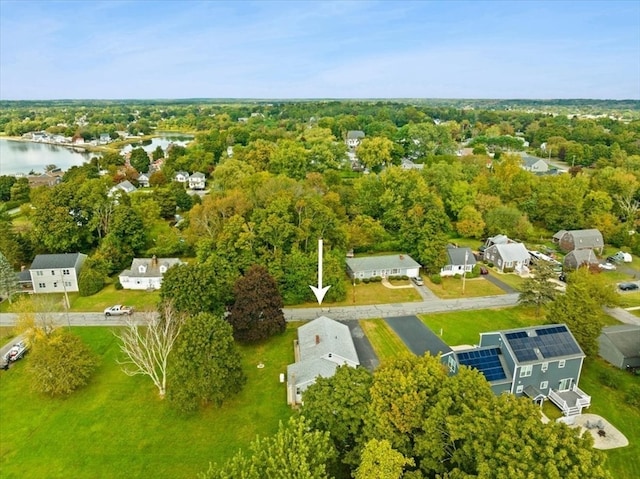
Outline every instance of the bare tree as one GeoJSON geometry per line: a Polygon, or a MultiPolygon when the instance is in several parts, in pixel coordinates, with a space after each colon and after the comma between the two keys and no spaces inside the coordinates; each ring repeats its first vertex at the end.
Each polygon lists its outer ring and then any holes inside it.
{"type": "Polygon", "coordinates": [[[166,385],[168,358],[184,322],[184,316],[176,312],[170,302],[164,302],[160,314],[150,313],[145,313],[145,323],[141,325],[131,319],[128,319],[126,328],[120,335],[115,334],[121,341],[120,349],[126,356],[125,361],[118,361],[125,373],[130,376],[139,375],[148,375],[158,389],[160,397],[164,398],[166,391],[166,385]]]}
{"type": "Polygon", "coordinates": [[[616,195],[615,198],[618,204],[618,206],[625,221],[629,222],[633,224],[637,215],[640,210],[640,202],[633,199],[632,192],[624,196],[616,195]]]}

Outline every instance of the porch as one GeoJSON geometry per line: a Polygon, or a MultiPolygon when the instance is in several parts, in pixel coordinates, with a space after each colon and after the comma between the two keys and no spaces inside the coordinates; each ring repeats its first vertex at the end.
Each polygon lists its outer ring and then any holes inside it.
{"type": "Polygon", "coordinates": [[[576,386],[574,384],[570,389],[561,391],[549,390],[548,398],[562,411],[565,416],[573,416],[581,414],[583,408],[589,408],[592,398],[576,386]]]}

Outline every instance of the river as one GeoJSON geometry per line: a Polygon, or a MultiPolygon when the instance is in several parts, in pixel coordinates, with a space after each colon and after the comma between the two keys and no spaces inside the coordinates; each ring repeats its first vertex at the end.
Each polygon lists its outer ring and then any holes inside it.
{"type": "MultiPolygon", "coordinates": [[[[91,158],[101,154],[67,147],[35,142],[13,140],[5,138],[0,138],[0,175],[28,174],[32,172],[36,174],[44,173],[46,165],[53,165],[65,171],[74,166],[80,166],[91,158]]],[[[152,152],[158,145],[164,149],[171,143],[186,146],[194,136],[162,133],[158,136],[144,142],[125,146],[123,151],[127,151],[134,147],[142,146],[148,152],[152,152]]]]}

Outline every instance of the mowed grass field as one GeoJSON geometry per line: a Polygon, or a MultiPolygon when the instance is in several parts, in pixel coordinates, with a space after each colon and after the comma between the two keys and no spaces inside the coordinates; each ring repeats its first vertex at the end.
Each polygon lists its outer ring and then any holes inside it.
{"type": "Polygon", "coordinates": [[[279,376],[293,360],[293,343],[296,327],[290,324],[286,332],[262,344],[241,347],[243,366],[249,380],[242,392],[223,404],[221,408],[209,407],[199,413],[187,416],[179,414],[157,396],[157,391],[149,379],[141,376],[131,377],[124,375],[116,361],[118,354],[118,342],[110,328],[85,327],[73,329],[101,358],[100,367],[89,385],[64,399],[53,399],[30,391],[24,372],[29,356],[17,363],[8,371],[0,371],[0,477],[8,479],[74,478],[191,478],[208,468],[210,462],[223,462],[254,439],[256,434],[269,435],[276,431],[280,420],[284,421],[293,413],[286,403],[286,388],[279,381],[279,376]],[[258,363],[263,363],[265,368],[257,368],[258,363]]]}

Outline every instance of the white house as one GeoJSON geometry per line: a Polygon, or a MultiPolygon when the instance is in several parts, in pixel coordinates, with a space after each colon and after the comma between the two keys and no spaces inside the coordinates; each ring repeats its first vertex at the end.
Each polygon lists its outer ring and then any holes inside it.
{"type": "Polygon", "coordinates": [[[362,139],[365,137],[365,132],[358,130],[352,130],[347,132],[347,136],[346,141],[348,147],[352,149],[356,148],[360,144],[362,139]]]}
{"type": "Polygon", "coordinates": [[[471,272],[476,264],[476,260],[474,255],[470,248],[465,247],[463,248],[447,248],[447,255],[448,261],[446,265],[441,269],[440,274],[441,277],[460,275],[471,272]]]}
{"type": "Polygon", "coordinates": [[[546,173],[549,171],[549,167],[547,163],[542,159],[530,156],[522,156],[522,168],[527,171],[535,173],[546,173]]]}
{"type": "Polygon", "coordinates": [[[150,179],[149,175],[143,173],[138,176],[137,180],[140,187],[143,187],[148,188],[150,185],[150,179]]]}
{"type": "Polygon", "coordinates": [[[193,190],[204,190],[206,186],[206,178],[204,174],[199,172],[194,172],[188,179],[189,188],[193,190]]]}
{"type": "Polygon", "coordinates": [[[36,256],[29,270],[33,287],[34,293],[54,293],[75,292],[79,291],[78,284],[78,279],[81,268],[88,255],[80,253],[64,253],[62,254],[42,254],[36,256]]]}
{"type": "Polygon", "coordinates": [[[174,177],[174,181],[176,181],[181,183],[185,183],[188,181],[189,177],[189,173],[184,171],[179,171],[175,173],[174,177]]]}
{"type": "Polygon", "coordinates": [[[137,258],[133,259],[130,270],[124,270],[119,276],[120,283],[124,289],[139,290],[158,290],[161,286],[163,276],[170,267],[184,263],[179,258],[157,258],[154,256],[151,258],[137,258]]]}
{"type": "Polygon", "coordinates": [[[314,384],[318,377],[332,377],[339,366],[345,365],[356,368],[360,363],[350,331],[348,326],[325,316],[322,316],[298,328],[298,339],[294,343],[294,353],[296,362],[287,366],[287,399],[289,404],[302,404],[302,394],[310,385],[314,384]]]}

